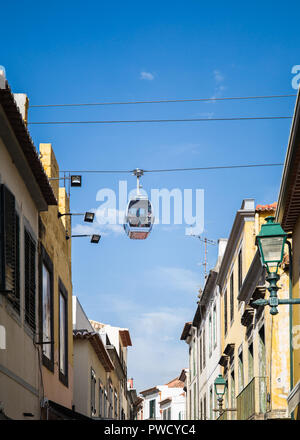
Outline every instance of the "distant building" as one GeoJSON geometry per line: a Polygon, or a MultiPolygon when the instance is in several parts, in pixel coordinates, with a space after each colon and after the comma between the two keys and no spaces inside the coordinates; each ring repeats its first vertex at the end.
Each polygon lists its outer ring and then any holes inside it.
{"type": "Polygon", "coordinates": [[[220,310],[220,293],[217,284],[218,271],[226,248],[227,239],[220,239],[218,243],[218,259],[215,268],[210,271],[205,281],[204,289],[199,292],[199,299],[196,311],[192,322],[185,323],[181,337],[189,346],[189,372],[186,376],[187,400],[187,418],[193,420],[204,419],[215,419],[218,415],[214,410],[216,407],[216,400],[214,388],[214,382],[216,378],[221,372],[221,367],[219,363],[221,351],[221,329],[220,325],[221,321],[220,310]]]}
{"type": "Polygon", "coordinates": [[[186,417],[186,394],[184,390],[184,382],[176,378],[164,385],[159,385],[140,392],[143,397],[143,403],[142,412],[144,420],[150,419],[151,420],[184,420],[186,417]]]}
{"type": "Polygon", "coordinates": [[[117,327],[91,320],[90,322],[95,331],[99,334],[108,353],[114,365],[114,370],[109,373],[107,377],[107,383],[106,387],[109,399],[108,406],[108,418],[111,418],[125,420],[129,419],[132,413],[132,409],[130,406],[130,399],[128,398],[127,381],[127,353],[128,347],[132,345],[130,334],[128,329],[117,327]]]}
{"type": "Polygon", "coordinates": [[[73,399],[75,411],[88,417],[98,419],[116,418],[111,410],[111,406],[114,402],[109,382],[109,376],[114,371],[115,367],[111,358],[99,333],[95,331],[87,317],[77,297],[73,296],[73,327],[74,349],[74,395],[73,399]]]}

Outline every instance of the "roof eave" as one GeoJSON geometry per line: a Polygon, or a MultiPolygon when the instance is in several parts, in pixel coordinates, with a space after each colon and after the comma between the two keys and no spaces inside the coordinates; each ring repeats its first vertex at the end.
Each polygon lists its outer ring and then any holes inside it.
{"type": "MultiPolygon", "coordinates": [[[[287,194],[289,187],[290,189],[291,170],[295,165],[293,159],[297,150],[297,146],[296,139],[297,135],[299,136],[300,109],[300,89],[299,87],[295,105],[294,112],[288,143],[282,175],[280,187],[279,192],[277,208],[276,213],[276,221],[282,224],[282,225],[285,230],[285,226],[283,223],[283,218],[285,213],[288,194],[287,194]]],[[[300,214],[300,208],[299,211],[300,214]]]]}

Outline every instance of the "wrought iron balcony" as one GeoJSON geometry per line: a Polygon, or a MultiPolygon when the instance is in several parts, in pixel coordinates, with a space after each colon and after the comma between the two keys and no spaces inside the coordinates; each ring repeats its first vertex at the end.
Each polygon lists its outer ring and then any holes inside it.
{"type": "Polygon", "coordinates": [[[266,377],[254,377],[248,384],[239,394],[236,399],[237,403],[237,420],[245,420],[259,418],[266,412],[267,396],[266,381],[266,377]]]}

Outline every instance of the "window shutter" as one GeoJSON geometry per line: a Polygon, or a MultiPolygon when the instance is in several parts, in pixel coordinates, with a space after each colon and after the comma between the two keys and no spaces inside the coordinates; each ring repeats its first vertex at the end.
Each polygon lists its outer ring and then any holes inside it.
{"type": "MultiPolygon", "coordinates": [[[[20,296],[19,287],[19,217],[16,213],[15,208],[15,197],[5,185],[1,185],[0,192],[0,250],[1,254],[0,279],[1,290],[11,291],[9,292],[15,295],[15,299],[19,300],[20,296]]],[[[8,299],[12,301],[15,308],[19,311],[20,307],[19,301],[15,301],[8,295],[8,299]]]]}
{"type": "Polygon", "coordinates": [[[15,284],[15,199],[12,193],[8,189],[5,185],[2,185],[2,199],[3,221],[3,227],[2,232],[3,236],[4,256],[4,276],[3,278],[4,284],[3,286],[4,290],[9,290],[14,292],[15,284]]]}
{"type": "Polygon", "coordinates": [[[24,233],[25,241],[25,319],[29,326],[35,331],[36,314],[35,309],[36,285],[35,275],[36,269],[35,254],[36,250],[35,247],[35,243],[31,236],[29,232],[25,229],[24,233]]]}
{"type": "Polygon", "coordinates": [[[16,212],[15,215],[15,267],[15,286],[14,291],[15,297],[17,301],[15,302],[14,303],[14,307],[19,313],[20,311],[20,220],[19,216],[16,212]]]}

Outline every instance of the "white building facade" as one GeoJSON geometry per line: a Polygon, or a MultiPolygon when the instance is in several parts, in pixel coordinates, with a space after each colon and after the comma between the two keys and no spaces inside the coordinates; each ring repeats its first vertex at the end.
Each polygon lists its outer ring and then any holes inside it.
{"type": "Polygon", "coordinates": [[[186,394],[184,390],[184,383],[177,378],[164,385],[159,385],[149,389],[145,390],[140,393],[143,397],[143,404],[141,410],[144,420],[184,420],[186,417],[186,394]]]}
{"type": "Polygon", "coordinates": [[[214,410],[217,406],[214,385],[215,378],[221,373],[221,367],[219,361],[221,356],[220,301],[220,294],[219,289],[216,283],[219,265],[225,250],[227,241],[226,239],[219,239],[218,260],[214,269],[210,271],[207,277],[203,291],[200,290],[198,305],[192,322],[187,322],[184,327],[181,337],[189,346],[189,378],[187,381],[187,419],[194,420],[198,420],[213,419],[217,418],[217,414],[214,410]]]}

